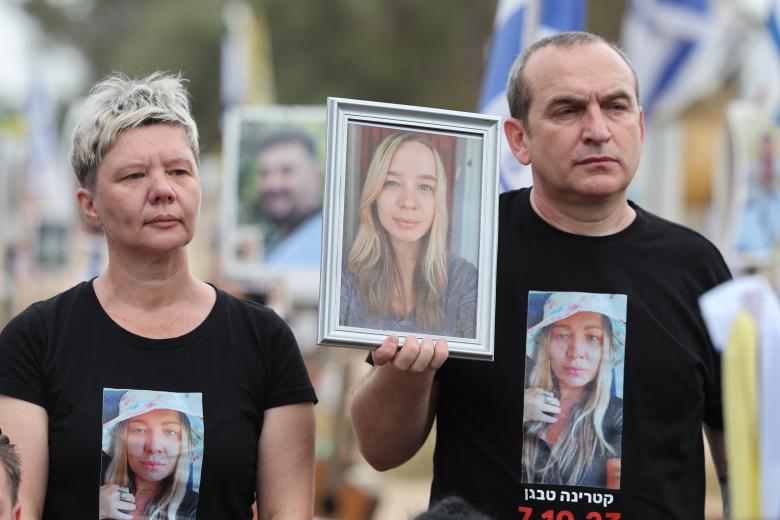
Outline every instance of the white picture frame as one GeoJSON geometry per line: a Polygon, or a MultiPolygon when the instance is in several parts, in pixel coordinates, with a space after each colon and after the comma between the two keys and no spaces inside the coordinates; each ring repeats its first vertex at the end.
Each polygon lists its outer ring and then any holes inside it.
{"type": "MultiPolygon", "coordinates": [[[[451,357],[493,360],[498,192],[499,116],[340,98],[327,98],[327,141],[322,260],[320,270],[318,341],[321,345],[374,349],[390,334],[398,335],[402,342],[407,335],[446,337],[451,357]],[[447,284],[438,294],[443,294],[437,320],[427,329],[421,325],[427,316],[413,305],[404,319],[394,312],[384,315],[371,312],[360,296],[359,269],[349,259],[352,249],[358,250],[355,237],[365,232],[363,223],[375,218],[377,234],[387,236],[377,242],[377,257],[384,258],[392,243],[405,240],[402,228],[400,237],[392,234],[393,222],[378,209],[377,202],[386,186],[398,190],[404,181],[386,181],[399,173],[390,172],[401,143],[395,151],[392,143],[416,141],[436,151],[426,157],[435,157],[435,198],[427,226],[419,228],[422,236],[416,244],[432,258],[446,258],[447,284]],[[363,217],[357,215],[361,197],[365,200],[369,191],[377,196],[372,203],[364,203],[363,217]],[[434,243],[447,245],[435,249],[434,243]]],[[[376,291],[368,282],[373,277],[363,276],[363,290],[376,291]]],[[[413,194],[430,191],[430,187],[415,184],[413,194]]],[[[403,226],[418,229],[416,222],[403,220],[403,226]]]]}

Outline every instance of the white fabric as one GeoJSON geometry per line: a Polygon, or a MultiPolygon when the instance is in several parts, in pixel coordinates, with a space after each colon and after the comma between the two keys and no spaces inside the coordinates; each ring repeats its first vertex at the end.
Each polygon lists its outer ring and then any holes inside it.
{"type": "Polygon", "coordinates": [[[776,377],[780,370],[780,302],[766,280],[758,275],[736,279],[721,285],[704,294],[700,299],[702,313],[715,346],[722,351],[728,339],[736,314],[741,310],[747,311],[755,320],[758,330],[759,358],[758,362],[759,370],[759,454],[761,474],[761,501],[762,519],[780,519],[780,444],[780,410],[776,401],[780,394],[780,378],[776,377]]]}

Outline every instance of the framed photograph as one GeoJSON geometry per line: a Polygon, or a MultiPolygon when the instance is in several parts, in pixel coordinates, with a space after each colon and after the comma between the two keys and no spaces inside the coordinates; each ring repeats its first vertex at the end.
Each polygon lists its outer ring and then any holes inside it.
{"type": "Polygon", "coordinates": [[[321,249],[325,142],[325,107],[264,106],[260,107],[240,107],[230,112],[225,119],[224,155],[225,177],[221,208],[221,259],[223,271],[228,277],[248,282],[256,289],[263,290],[271,280],[282,278],[290,288],[293,297],[308,297],[316,303],[321,249]]]}
{"type": "Polygon", "coordinates": [[[727,175],[721,174],[721,183],[719,190],[728,193],[727,197],[720,197],[722,206],[726,206],[726,216],[723,251],[733,265],[743,268],[760,268],[772,265],[780,251],[780,129],[763,109],[747,101],[735,101],[730,104],[726,113],[730,159],[727,164],[727,175]]]}
{"type": "Polygon", "coordinates": [[[327,153],[318,337],[319,344],[374,349],[389,335],[447,338],[451,356],[492,361],[498,188],[499,117],[487,115],[329,97],[327,107],[327,153]]]}

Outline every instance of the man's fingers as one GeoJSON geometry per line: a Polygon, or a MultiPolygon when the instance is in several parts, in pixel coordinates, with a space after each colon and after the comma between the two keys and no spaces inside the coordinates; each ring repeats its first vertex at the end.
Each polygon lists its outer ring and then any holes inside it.
{"type": "Polygon", "coordinates": [[[397,336],[388,336],[378,348],[373,351],[372,358],[375,366],[381,366],[392,360],[395,357],[398,350],[398,345],[399,341],[397,336]]]}
{"type": "Polygon", "coordinates": [[[438,338],[435,343],[434,348],[434,354],[430,363],[430,368],[437,370],[441,367],[448,357],[448,344],[445,338],[438,338]]]}
{"type": "Polygon", "coordinates": [[[428,369],[431,361],[434,356],[434,344],[431,338],[424,338],[420,344],[418,355],[411,366],[411,370],[415,372],[422,372],[428,369]]]}
{"type": "Polygon", "coordinates": [[[408,370],[412,365],[418,356],[420,350],[420,346],[415,336],[411,335],[407,337],[403,346],[393,360],[393,365],[400,370],[408,370]]]}

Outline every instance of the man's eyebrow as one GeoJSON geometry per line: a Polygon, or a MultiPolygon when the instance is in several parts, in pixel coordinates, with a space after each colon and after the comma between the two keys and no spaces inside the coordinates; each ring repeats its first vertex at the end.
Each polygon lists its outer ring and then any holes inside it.
{"type": "Polygon", "coordinates": [[[562,105],[578,104],[582,104],[586,103],[586,98],[572,95],[562,95],[553,98],[548,102],[547,106],[552,107],[562,105]]]}
{"type": "Polygon", "coordinates": [[[620,99],[625,100],[629,102],[633,105],[634,103],[633,96],[627,91],[623,89],[618,89],[607,94],[600,99],[602,103],[613,101],[620,99]]]}

